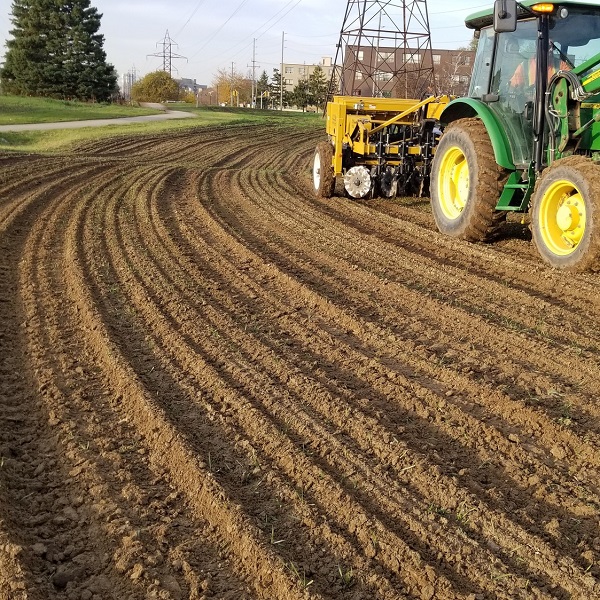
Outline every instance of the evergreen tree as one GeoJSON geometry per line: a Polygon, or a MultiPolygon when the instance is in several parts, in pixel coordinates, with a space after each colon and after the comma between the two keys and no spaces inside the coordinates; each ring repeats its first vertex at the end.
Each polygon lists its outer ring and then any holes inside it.
{"type": "Polygon", "coordinates": [[[7,42],[7,50],[4,66],[0,72],[4,91],[11,93],[23,95],[35,95],[43,78],[42,72],[47,58],[46,47],[51,25],[47,19],[47,12],[41,0],[14,0],[12,8],[12,19],[14,27],[10,32],[13,38],[7,42]]]}
{"type": "Polygon", "coordinates": [[[322,68],[318,64],[308,78],[308,87],[309,103],[322,108],[325,104],[329,85],[325,74],[322,68]]]}
{"type": "MultiPolygon", "coordinates": [[[[271,106],[274,108],[279,107],[281,98],[282,76],[278,68],[273,68],[273,74],[270,86],[270,92],[271,106]]],[[[289,104],[289,100],[290,92],[285,89],[285,83],[283,80],[283,105],[285,106],[289,104]]]]}
{"type": "Polygon", "coordinates": [[[11,38],[7,43],[7,50],[4,67],[0,71],[0,75],[5,91],[16,94],[107,101],[116,90],[116,74],[113,66],[106,62],[106,55],[103,49],[104,36],[98,33],[101,17],[96,8],[90,6],[90,0],[13,0],[11,38]]]}
{"type": "Polygon", "coordinates": [[[296,107],[300,108],[304,111],[309,103],[309,97],[308,82],[302,78],[295,87],[291,95],[290,100],[296,107]]]}
{"type": "Polygon", "coordinates": [[[256,87],[257,105],[261,107],[266,107],[268,102],[268,98],[270,89],[269,80],[267,72],[263,70],[263,71],[260,77],[257,81],[256,87]]]}

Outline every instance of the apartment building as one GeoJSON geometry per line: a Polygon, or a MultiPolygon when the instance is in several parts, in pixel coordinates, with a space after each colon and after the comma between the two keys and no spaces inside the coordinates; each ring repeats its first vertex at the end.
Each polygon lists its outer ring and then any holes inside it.
{"type": "Polygon", "coordinates": [[[324,73],[326,80],[329,81],[333,72],[333,62],[331,57],[323,57],[318,64],[309,64],[287,63],[283,63],[283,77],[286,91],[291,91],[296,87],[301,80],[307,80],[317,66],[320,66],[324,73]]]}
{"type": "Polygon", "coordinates": [[[454,95],[464,95],[468,89],[475,52],[471,50],[460,49],[452,50],[445,49],[421,50],[398,48],[349,47],[346,52],[341,84],[343,93],[354,95],[396,97],[420,97],[426,90],[426,82],[430,80],[430,74],[434,73],[436,92],[454,95]]]}

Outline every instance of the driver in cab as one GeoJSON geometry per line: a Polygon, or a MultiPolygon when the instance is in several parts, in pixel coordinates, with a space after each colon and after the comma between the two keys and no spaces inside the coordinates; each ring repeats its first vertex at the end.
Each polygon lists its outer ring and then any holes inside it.
{"type": "MultiPolygon", "coordinates": [[[[525,94],[527,102],[533,100],[537,63],[537,58],[535,55],[527,59],[523,60],[516,68],[514,73],[508,82],[512,92],[520,91],[525,94]]],[[[566,61],[561,58],[557,58],[552,49],[556,47],[550,39],[550,48],[548,60],[548,80],[559,70],[568,70],[572,67],[566,61]]]]}

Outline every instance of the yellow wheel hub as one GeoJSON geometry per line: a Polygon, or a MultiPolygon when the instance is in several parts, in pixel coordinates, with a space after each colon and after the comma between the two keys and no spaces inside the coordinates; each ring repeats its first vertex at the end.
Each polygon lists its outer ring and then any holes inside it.
{"type": "Polygon", "coordinates": [[[586,210],[585,201],[581,193],[573,183],[567,180],[560,180],[551,184],[540,199],[539,220],[539,227],[542,239],[547,248],[557,256],[566,256],[575,251],[583,237],[586,223],[586,210]]]}
{"type": "Polygon", "coordinates": [[[444,215],[449,219],[455,219],[459,217],[466,205],[468,198],[470,185],[469,182],[469,168],[467,160],[462,150],[458,147],[454,146],[449,148],[442,157],[439,174],[438,194],[441,209],[444,215]]]}

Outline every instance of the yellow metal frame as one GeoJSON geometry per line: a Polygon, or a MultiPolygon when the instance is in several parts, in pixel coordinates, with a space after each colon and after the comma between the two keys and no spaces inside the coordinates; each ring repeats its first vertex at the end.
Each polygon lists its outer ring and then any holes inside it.
{"type": "MultiPolygon", "coordinates": [[[[361,97],[353,96],[334,96],[333,101],[328,104],[326,130],[334,144],[333,167],[336,175],[342,175],[342,150],[345,143],[352,148],[353,153],[367,157],[376,153],[376,146],[369,142],[369,136],[393,124],[415,125],[415,115],[422,108],[426,119],[438,119],[444,109],[451,99],[447,96],[436,97],[432,96],[422,101],[411,99],[361,97]]],[[[398,146],[391,144],[387,154],[398,154],[398,146]]],[[[409,153],[417,155],[421,154],[420,148],[410,148],[409,153]]],[[[369,164],[368,158],[364,164],[369,164]]]]}

